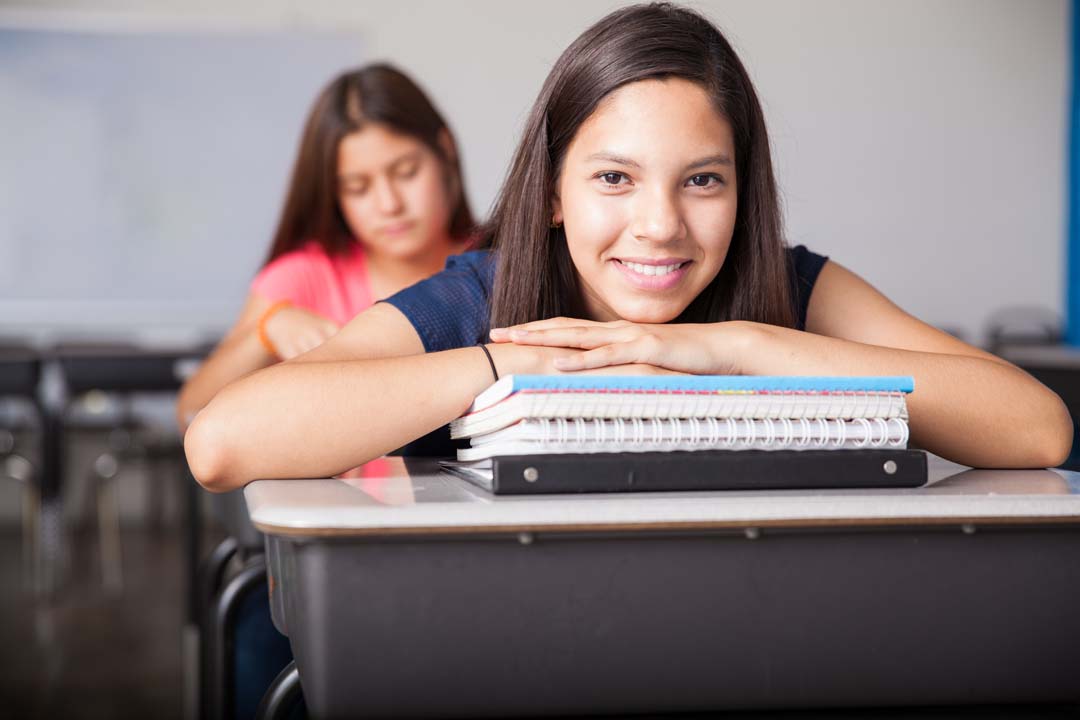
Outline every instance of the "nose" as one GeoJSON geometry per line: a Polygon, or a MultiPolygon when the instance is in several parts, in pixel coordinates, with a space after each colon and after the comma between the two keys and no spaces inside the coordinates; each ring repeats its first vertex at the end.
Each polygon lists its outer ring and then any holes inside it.
{"type": "Polygon", "coordinates": [[[630,229],[633,236],[639,240],[657,243],[667,243],[680,239],[684,231],[684,223],[680,206],[674,194],[665,188],[656,187],[637,194],[634,200],[633,213],[630,229]]]}
{"type": "Polygon", "coordinates": [[[392,179],[384,176],[376,179],[373,190],[374,191],[377,209],[384,215],[397,215],[403,208],[403,201],[399,190],[392,179]]]}

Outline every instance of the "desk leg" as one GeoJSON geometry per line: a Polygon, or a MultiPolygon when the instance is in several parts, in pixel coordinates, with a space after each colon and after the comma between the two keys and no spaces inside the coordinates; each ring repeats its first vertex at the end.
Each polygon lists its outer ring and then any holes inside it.
{"type": "Polygon", "coordinates": [[[39,533],[40,583],[38,587],[39,594],[50,599],[59,588],[63,551],[63,511],[61,497],[64,466],[63,411],[59,408],[49,408],[39,404],[38,409],[42,427],[42,451],[40,483],[40,512],[39,533]]]}
{"type": "Polygon", "coordinates": [[[200,611],[203,604],[200,600],[199,566],[200,562],[202,525],[201,500],[201,491],[185,462],[184,467],[186,501],[185,506],[186,515],[185,530],[185,567],[187,599],[186,613],[188,624],[200,623],[200,611]]]}
{"type": "Polygon", "coordinates": [[[183,529],[186,618],[183,634],[183,684],[184,720],[195,720],[200,717],[203,687],[202,650],[201,645],[205,640],[202,628],[205,608],[209,606],[211,596],[202,594],[203,583],[199,573],[202,531],[201,492],[186,463],[181,459],[184,503],[183,529]]]}
{"type": "Polygon", "coordinates": [[[235,666],[235,646],[236,614],[245,598],[255,589],[266,583],[267,570],[264,558],[259,555],[223,586],[208,611],[200,646],[204,671],[200,679],[203,708],[202,717],[212,720],[221,720],[232,716],[235,700],[236,680],[234,672],[235,666]]]}
{"type": "Polygon", "coordinates": [[[294,660],[282,670],[268,689],[261,702],[256,715],[257,720],[271,720],[284,719],[290,717],[298,702],[302,702],[302,694],[299,674],[294,660]]]}

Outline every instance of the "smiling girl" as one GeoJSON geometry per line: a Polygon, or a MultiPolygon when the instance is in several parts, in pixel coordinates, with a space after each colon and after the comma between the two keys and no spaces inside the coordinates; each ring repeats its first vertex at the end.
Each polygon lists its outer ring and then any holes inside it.
{"type": "Polygon", "coordinates": [[[920,446],[964,465],[1015,467],[1056,465],[1067,456],[1072,425],[1060,398],[1019,369],[916,320],[846,268],[804,248],[785,247],[764,117],[751,81],[731,46],[713,25],[693,11],[659,3],[619,9],[587,30],[557,60],[532,110],[487,231],[495,249],[451,258],[445,270],[363,313],[318,350],[240,381],[221,393],[191,427],[185,442],[194,475],[208,488],[224,491],[256,478],[329,476],[383,454],[458,417],[497,374],[574,372],[811,375],[913,375],[917,386],[908,403],[912,438],[920,446]]]}
{"type": "Polygon", "coordinates": [[[285,205],[267,260],[254,280],[240,317],[220,345],[182,389],[176,411],[182,427],[224,385],[252,371],[311,350],[336,333],[339,328],[378,299],[387,297],[442,269],[448,256],[464,250],[472,238],[474,224],[464,192],[456,146],[445,121],[417,85],[401,72],[387,65],[371,65],[339,75],[318,96],[307,120],[285,205]]]}

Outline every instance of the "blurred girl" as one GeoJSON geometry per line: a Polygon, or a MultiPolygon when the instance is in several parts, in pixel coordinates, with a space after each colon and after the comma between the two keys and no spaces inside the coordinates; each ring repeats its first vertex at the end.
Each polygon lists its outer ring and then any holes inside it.
{"type": "Polygon", "coordinates": [[[473,237],[474,223],[464,192],[458,153],[448,125],[430,101],[410,78],[388,65],[371,65],[339,75],[319,94],[307,120],[282,215],[264,266],[253,282],[241,315],[219,346],[183,388],[178,399],[178,416],[183,427],[224,385],[252,371],[301,354],[325,342],[343,325],[378,299],[387,297],[442,269],[448,256],[465,250],[473,237]]]}

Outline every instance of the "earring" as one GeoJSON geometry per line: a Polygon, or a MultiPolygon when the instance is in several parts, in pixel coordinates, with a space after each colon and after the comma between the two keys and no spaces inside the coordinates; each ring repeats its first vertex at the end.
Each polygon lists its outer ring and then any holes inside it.
{"type": "Polygon", "coordinates": [[[561,227],[561,223],[555,222],[553,219],[550,224],[550,228],[553,229],[558,229],[561,227]]]}

